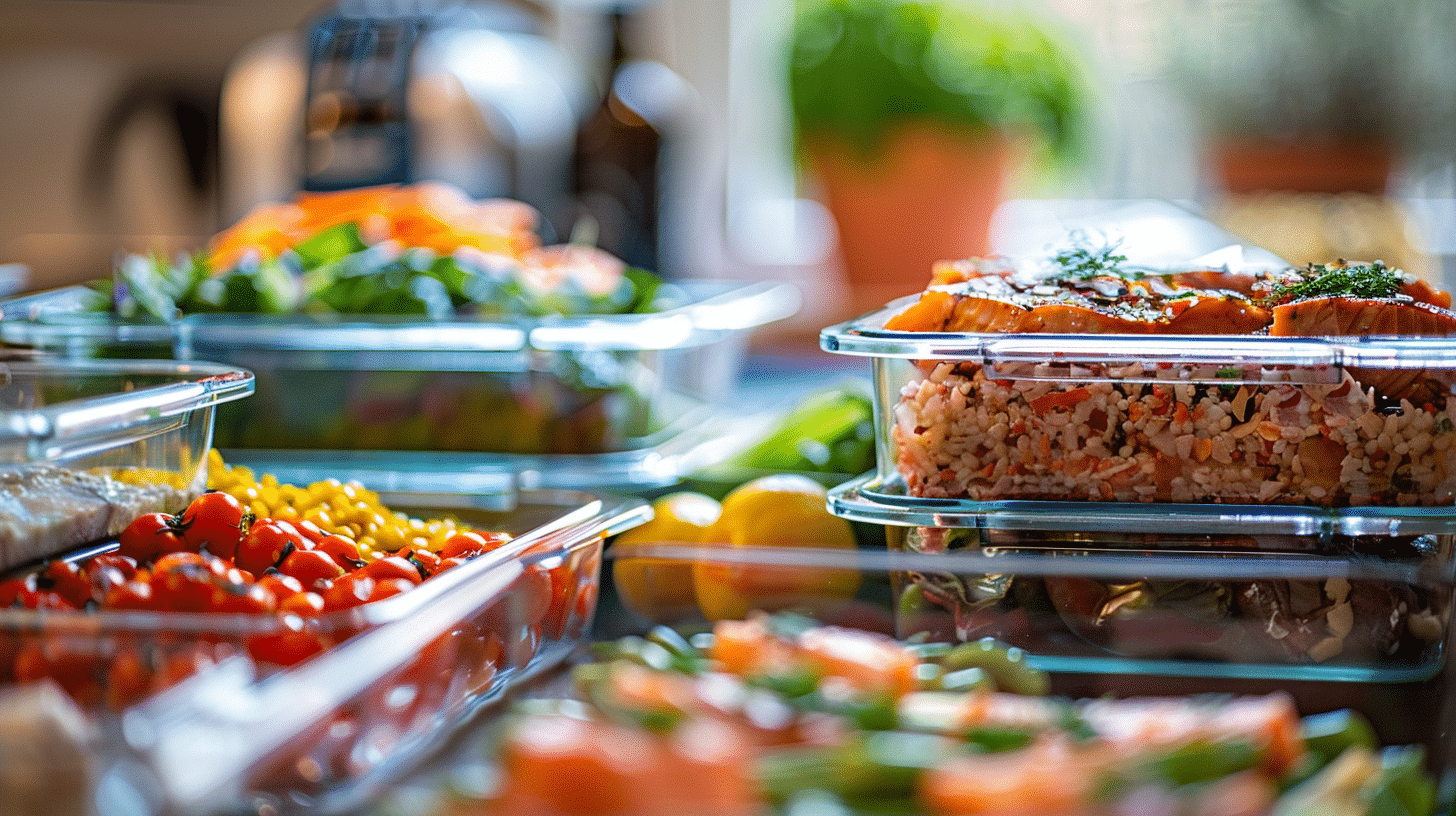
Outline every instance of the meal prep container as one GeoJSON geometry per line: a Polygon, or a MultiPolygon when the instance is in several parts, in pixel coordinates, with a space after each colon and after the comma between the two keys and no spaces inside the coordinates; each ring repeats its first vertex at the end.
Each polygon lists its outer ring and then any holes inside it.
{"type": "Polygon", "coordinates": [[[787,284],[692,281],[681,284],[677,305],[657,314],[435,321],[404,317],[191,315],[169,324],[141,323],[83,310],[86,290],[76,287],[0,302],[0,339],[78,357],[158,354],[182,360],[213,360],[245,367],[257,374],[256,397],[218,416],[217,447],[263,451],[276,462],[293,450],[396,452],[442,451],[473,454],[450,464],[463,472],[530,471],[525,486],[572,487],[568,474],[588,468],[626,486],[671,484],[680,473],[661,473],[662,448],[692,434],[712,414],[736,378],[743,343],[751,330],[795,313],[799,302],[798,291],[787,284]],[[569,469],[545,463],[566,455],[578,457],[569,469]]]}
{"type": "MultiPolygon", "coordinates": [[[[584,638],[594,613],[603,538],[645,520],[650,511],[636,499],[606,499],[565,490],[526,493],[510,513],[458,512],[455,517],[478,528],[513,532],[515,540],[393,597],[308,620],[272,615],[108,611],[94,613],[0,609],[0,653],[8,662],[39,658],[88,713],[96,734],[96,813],[205,814],[224,812],[345,812],[418,761],[516,683],[562,660],[584,638]],[[325,649],[286,667],[279,656],[325,649]]],[[[441,515],[438,507],[397,508],[416,515],[441,515]]]]}
{"type": "MultiPolygon", "coordinates": [[[[1216,547],[1217,520],[1186,518],[1162,526],[1151,513],[1096,519],[1071,519],[1068,503],[1056,515],[935,513],[867,499],[857,485],[832,491],[831,506],[839,515],[890,525],[890,549],[833,550],[813,548],[709,547],[673,542],[610,545],[607,554],[621,608],[604,607],[598,616],[598,636],[610,638],[645,632],[652,624],[706,625],[690,599],[683,603],[682,576],[715,575],[749,600],[749,608],[802,610],[825,623],[877,631],[902,638],[954,642],[991,637],[1024,650],[1027,664],[1050,673],[1053,694],[1073,697],[1291,693],[1304,714],[1350,708],[1364,712],[1385,744],[1424,744],[1449,793],[1456,780],[1449,613],[1453,582],[1449,559],[1419,555],[1408,558],[1334,558],[1302,551],[1299,541],[1276,542],[1267,550],[1216,547]],[[1284,642],[1309,636],[1290,617],[1229,615],[1222,591],[1252,587],[1301,602],[1323,591],[1341,596],[1353,612],[1340,655],[1309,655],[1284,642]],[[914,552],[905,542],[923,521],[980,537],[980,544],[936,552],[914,552]],[[1144,539],[1153,533],[1184,538],[1183,546],[1148,549],[1144,539]],[[1118,601],[1092,609],[1093,589],[1119,591],[1118,601]],[[1392,641],[1389,633],[1396,611],[1406,629],[1392,641]],[[1288,627],[1285,638],[1275,636],[1274,627],[1288,627]]],[[[1330,603],[1317,614],[1302,614],[1310,628],[1329,625],[1341,603],[1330,603]]],[[[1297,527],[1269,520],[1291,539],[1303,538],[1297,527]]]]}
{"type": "Polygon", "coordinates": [[[910,495],[924,498],[1346,506],[1448,506],[1456,502],[1456,427],[1445,404],[1456,381],[1456,345],[1443,338],[992,334],[886,331],[882,325],[914,298],[821,332],[821,346],[831,352],[871,357],[875,384],[878,469],[883,482],[899,476],[910,495]],[[1387,399],[1383,393],[1407,393],[1411,398],[1387,399]]]}
{"type": "Polygon", "coordinates": [[[220,364],[138,360],[126,361],[54,360],[38,356],[0,361],[0,571],[109,534],[113,535],[139,514],[185,503],[205,489],[207,453],[212,441],[215,413],[222,404],[250,395],[254,380],[249,372],[220,364]]]}

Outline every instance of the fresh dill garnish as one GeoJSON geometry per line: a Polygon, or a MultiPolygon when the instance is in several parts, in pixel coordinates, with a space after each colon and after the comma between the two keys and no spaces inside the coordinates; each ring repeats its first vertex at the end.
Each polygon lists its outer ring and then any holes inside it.
{"type": "Polygon", "coordinates": [[[1401,270],[1388,267],[1381,260],[1368,264],[1311,264],[1306,267],[1304,280],[1295,284],[1275,286],[1270,300],[1282,302],[1320,297],[1339,296],[1376,299],[1394,297],[1400,293],[1405,278],[1401,270]]]}
{"type": "Polygon", "coordinates": [[[1083,280],[1101,276],[1128,277],[1137,275],[1119,266],[1128,260],[1127,256],[1116,252],[1122,241],[1107,243],[1099,248],[1092,247],[1084,234],[1078,233],[1073,235],[1074,246],[1060,251],[1053,256],[1054,262],[1061,267],[1064,277],[1083,280]]]}

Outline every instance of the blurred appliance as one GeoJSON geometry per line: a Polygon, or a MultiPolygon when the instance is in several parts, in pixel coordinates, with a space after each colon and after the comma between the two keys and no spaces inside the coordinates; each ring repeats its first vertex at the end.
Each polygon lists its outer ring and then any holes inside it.
{"type": "Polygon", "coordinates": [[[543,33],[541,14],[535,7],[501,0],[478,2],[411,0],[343,0],[326,9],[304,32],[287,32],[269,37],[243,53],[230,71],[223,90],[221,124],[223,219],[230,222],[259,201],[287,197],[299,190],[321,191],[427,179],[450,181],[476,197],[507,196],[535,205],[545,217],[546,237],[564,238],[574,216],[572,168],[575,135],[595,101],[581,69],[543,33]]]}

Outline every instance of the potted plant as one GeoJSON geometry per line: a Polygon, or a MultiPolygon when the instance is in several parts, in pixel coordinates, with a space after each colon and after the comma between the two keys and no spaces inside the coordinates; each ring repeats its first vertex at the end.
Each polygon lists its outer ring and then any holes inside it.
{"type": "Polygon", "coordinates": [[[1030,158],[1072,158],[1085,121],[1087,106],[1078,63],[1028,16],[1002,8],[952,0],[801,0],[790,38],[789,95],[798,153],[805,167],[813,172],[838,229],[840,253],[857,309],[924,288],[934,261],[984,254],[990,249],[990,220],[1016,171],[1030,158]]]}
{"type": "Polygon", "coordinates": [[[1264,191],[1384,194],[1394,170],[1432,145],[1447,155],[1456,111],[1456,59],[1448,41],[1456,24],[1456,5],[1446,0],[1215,0],[1190,6],[1186,16],[1174,16],[1174,65],[1206,135],[1210,165],[1216,183],[1226,192],[1236,194],[1264,191]]]}

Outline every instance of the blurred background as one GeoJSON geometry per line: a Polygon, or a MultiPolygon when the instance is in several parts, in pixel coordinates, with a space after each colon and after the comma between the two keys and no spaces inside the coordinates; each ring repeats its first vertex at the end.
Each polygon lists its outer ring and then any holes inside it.
{"type": "MultiPolygon", "coordinates": [[[[778,330],[786,340],[804,339],[858,308],[826,189],[798,142],[788,76],[796,7],[781,0],[374,2],[319,3],[314,0],[6,0],[0,17],[0,287],[41,289],[107,275],[117,252],[196,248],[259,202],[314,191],[428,177],[451,181],[474,195],[518,197],[540,208],[549,239],[592,238],[631,262],[671,277],[777,278],[800,283],[807,296],[801,313],[778,330]]],[[[1456,4],[1441,0],[1028,0],[979,6],[1028,16],[1062,50],[1077,90],[1077,145],[1056,160],[1019,162],[1008,171],[990,227],[990,249],[1004,248],[1039,201],[1086,207],[1155,201],[1206,220],[1291,262],[1379,258],[1452,287],[1456,274],[1456,4]]]]}

